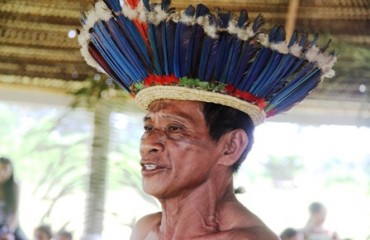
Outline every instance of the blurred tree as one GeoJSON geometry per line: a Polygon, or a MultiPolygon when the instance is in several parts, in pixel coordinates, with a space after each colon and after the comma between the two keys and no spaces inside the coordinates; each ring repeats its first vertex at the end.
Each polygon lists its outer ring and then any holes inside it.
{"type": "Polygon", "coordinates": [[[287,156],[281,157],[273,156],[269,156],[268,160],[264,164],[266,171],[267,175],[271,178],[275,187],[286,187],[286,186],[290,187],[294,186],[294,179],[299,172],[303,169],[303,163],[302,159],[297,156],[287,156]]]}

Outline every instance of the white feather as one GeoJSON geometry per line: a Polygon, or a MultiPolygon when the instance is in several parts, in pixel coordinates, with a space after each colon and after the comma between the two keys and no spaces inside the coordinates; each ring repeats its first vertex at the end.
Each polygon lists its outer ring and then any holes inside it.
{"type": "Polygon", "coordinates": [[[318,66],[322,71],[324,76],[327,77],[333,77],[335,73],[332,69],[332,68],[335,63],[337,59],[335,56],[324,54],[320,53],[316,58],[316,61],[318,66]]]}
{"type": "Polygon", "coordinates": [[[227,29],[230,34],[237,34],[241,31],[243,30],[241,29],[236,26],[236,21],[234,20],[232,20],[230,21],[229,22],[227,29]]]}
{"type": "Polygon", "coordinates": [[[127,5],[128,4],[123,4],[122,9],[122,14],[131,20],[137,19],[138,15],[138,13],[137,9],[132,9],[131,6],[127,5]]]}
{"type": "Polygon", "coordinates": [[[255,36],[255,32],[253,31],[252,27],[248,27],[244,30],[239,28],[239,30],[237,34],[240,39],[244,41],[245,41],[255,36]]]}
{"type": "Polygon", "coordinates": [[[316,60],[316,58],[319,52],[319,48],[316,46],[312,46],[307,52],[305,55],[306,59],[310,62],[315,62],[316,60]]]}
{"type": "Polygon", "coordinates": [[[263,33],[259,33],[257,36],[257,41],[261,43],[264,47],[268,47],[269,46],[269,42],[268,37],[267,35],[263,33]]]}
{"type": "Polygon", "coordinates": [[[100,1],[96,3],[94,8],[93,8],[87,13],[85,23],[83,27],[86,31],[87,31],[94,26],[95,23],[99,20],[105,20],[105,21],[109,20],[112,16],[112,14],[108,7],[103,1],[100,1]]]}
{"type": "Polygon", "coordinates": [[[206,18],[203,16],[201,16],[197,18],[196,17],[195,21],[197,24],[202,26],[206,24],[206,18]]]}
{"type": "Polygon", "coordinates": [[[180,19],[179,20],[180,22],[190,25],[194,25],[195,23],[195,18],[194,16],[192,17],[185,14],[185,13],[184,11],[181,15],[180,19]]]}
{"type": "Polygon", "coordinates": [[[277,43],[275,42],[270,43],[270,47],[271,49],[283,54],[288,54],[289,52],[289,50],[286,42],[284,41],[282,41],[277,43]]]}
{"type": "Polygon", "coordinates": [[[147,21],[147,11],[142,1],[140,1],[137,7],[138,15],[138,17],[139,21],[143,23],[147,21]]]}
{"type": "Polygon", "coordinates": [[[96,13],[94,8],[90,10],[89,11],[86,15],[86,18],[85,23],[83,27],[85,29],[88,31],[89,29],[93,27],[95,23],[99,20],[98,15],[96,13]]]}
{"type": "Polygon", "coordinates": [[[298,58],[300,58],[302,55],[302,49],[301,45],[300,47],[298,43],[294,43],[289,49],[289,53],[298,58]]]}
{"type": "Polygon", "coordinates": [[[87,45],[83,45],[85,46],[81,46],[80,53],[81,51],[81,54],[86,62],[86,63],[95,68],[99,71],[104,72],[104,71],[101,67],[93,58],[90,54],[88,50],[88,49],[87,45]]]}
{"type": "Polygon", "coordinates": [[[112,14],[111,10],[109,8],[103,1],[100,1],[95,4],[95,11],[98,18],[99,19],[106,21],[113,17],[112,14]]]}
{"type": "Polygon", "coordinates": [[[217,33],[218,30],[217,29],[215,25],[211,25],[209,19],[207,20],[209,21],[204,21],[203,23],[203,27],[204,31],[207,35],[208,36],[211,38],[216,39],[219,37],[217,33]]]}
{"type": "Polygon", "coordinates": [[[323,73],[322,77],[325,78],[331,78],[335,76],[335,71],[332,69],[330,69],[324,72],[323,73]]]}
{"type": "Polygon", "coordinates": [[[168,15],[164,10],[162,10],[160,5],[158,5],[154,7],[154,11],[150,12],[148,15],[148,20],[155,25],[157,25],[164,20],[167,19],[168,15]]]}

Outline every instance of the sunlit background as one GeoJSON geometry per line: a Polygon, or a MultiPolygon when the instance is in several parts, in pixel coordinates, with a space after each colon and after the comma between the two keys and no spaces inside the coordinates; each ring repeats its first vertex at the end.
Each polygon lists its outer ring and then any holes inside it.
{"type": "MultiPolygon", "coordinates": [[[[327,227],[337,231],[342,238],[365,239],[370,233],[370,149],[369,144],[370,128],[354,126],[324,125],[302,125],[280,122],[268,122],[256,128],[254,148],[236,176],[236,187],[242,186],[246,189],[245,193],[237,196],[242,202],[259,216],[277,233],[288,227],[302,228],[308,219],[308,205],[314,201],[320,201],[328,207],[327,227]]],[[[31,239],[35,227],[42,223],[51,224],[54,230],[67,229],[73,232],[76,239],[80,237],[84,228],[87,186],[93,127],[93,114],[81,108],[74,109],[67,107],[20,102],[2,101],[0,105],[0,154],[8,156],[14,160],[16,177],[21,186],[20,225],[31,239]]],[[[142,131],[142,113],[128,111],[124,113],[111,112],[109,120],[110,128],[106,190],[106,201],[104,209],[104,226],[103,235],[104,239],[128,239],[135,220],[146,214],[159,210],[159,205],[141,191],[140,184],[138,146],[140,135],[142,131]]]]}

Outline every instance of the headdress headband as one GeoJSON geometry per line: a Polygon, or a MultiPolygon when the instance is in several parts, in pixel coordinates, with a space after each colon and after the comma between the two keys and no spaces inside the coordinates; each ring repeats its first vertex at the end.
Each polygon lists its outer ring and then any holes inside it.
{"type": "Polygon", "coordinates": [[[164,0],[158,4],[150,4],[148,0],[126,0],[125,2],[117,0],[104,0],[96,3],[95,8],[82,18],[83,28],[78,36],[82,54],[88,64],[106,73],[119,85],[134,95],[139,106],[146,109],[153,100],[163,99],[191,100],[217,103],[235,108],[249,114],[256,126],[266,118],[287,110],[305,98],[318,84],[323,78],[334,76],[333,66],[336,60],[335,52],[326,53],[330,42],[321,48],[316,46],[318,35],[314,36],[313,40],[309,40],[307,35],[299,36],[295,30],[289,42],[285,42],[285,29],[281,26],[275,26],[268,35],[262,33],[263,18],[261,14],[253,21],[249,21],[247,12],[243,10],[237,16],[228,12],[211,13],[207,7],[201,4],[195,7],[191,6],[180,12],[171,7],[169,0],[164,0]]]}

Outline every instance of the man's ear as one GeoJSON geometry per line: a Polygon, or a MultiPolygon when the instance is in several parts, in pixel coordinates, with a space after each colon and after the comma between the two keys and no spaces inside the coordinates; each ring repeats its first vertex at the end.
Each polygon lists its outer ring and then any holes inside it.
{"type": "Polygon", "coordinates": [[[223,148],[223,152],[221,152],[222,155],[218,163],[222,165],[228,166],[232,166],[240,157],[248,144],[248,137],[245,131],[241,129],[237,129],[226,133],[221,137],[220,142],[222,144],[223,148]]]}

